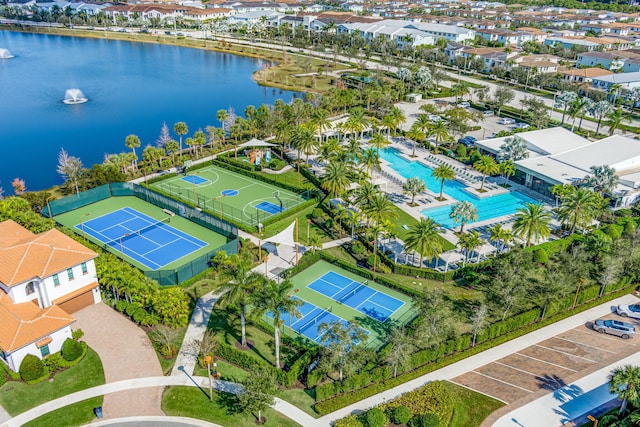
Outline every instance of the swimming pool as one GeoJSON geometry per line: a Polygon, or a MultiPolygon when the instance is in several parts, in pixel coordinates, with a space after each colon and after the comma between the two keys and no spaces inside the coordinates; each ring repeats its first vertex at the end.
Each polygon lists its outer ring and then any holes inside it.
{"type": "MultiPolygon", "coordinates": [[[[483,198],[477,197],[463,190],[466,186],[455,179],[454,181],[445,181],[444,188],[444,194],[458,201],[468,201],[474,204],[478,209],[478,222],[515,213],[518,208],[522,207],[527,203],[536,203],[535,200],[517,191],[483,198]]],[[[439,194],[441,182],[431,175],[432,169],[417,161],[411,162],[401,157],[397,149],[389,148],[381,151],[381,158],[388,162],[391,168],[405,178],[418,177],[423,180],[430,191],[439,194]]],[[[421,213],[448,228],[453,228],[457,226],[449,216],[451,205],[422,210],[421,213]]]]}

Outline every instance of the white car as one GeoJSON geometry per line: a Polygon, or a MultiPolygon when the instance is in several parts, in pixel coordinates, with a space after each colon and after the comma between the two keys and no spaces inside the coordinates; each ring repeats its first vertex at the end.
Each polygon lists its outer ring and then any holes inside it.
{"type": "Polygon", "coordinates": [[[529,128],[530,126],[529,124],[525,123],[518,123],[515,125],[515,129],[522,129],[524,130],[529,128]]]}
{"type": "Polygon", "coordinates": [[[458,106],[459,107],[464,108],[468,108],[470,107],[470,103],[468,102],[461,102],[457,104],[458,106]]]}
{"type": "Polygon", "coordinates": [[[628,317],[633,318],[640,319],[640,304],[632,304],[630,305],[618,305],[616,309],[617,314],[623,317],[628,317]]]}
{"type": "Polygon", "coordinates": [[[511,125],[516,123],[514,119],[508,118],[501,118],[496,122],[499,124],[507,125],[511,125]]]}

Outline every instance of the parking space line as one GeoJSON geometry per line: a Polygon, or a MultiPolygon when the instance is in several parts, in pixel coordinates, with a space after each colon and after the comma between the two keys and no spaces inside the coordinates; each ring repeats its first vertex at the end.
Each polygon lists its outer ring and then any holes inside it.
{"type": "Polygon", "coordinates": [[[452,380],[448,380],[448,381],[457,385],[461,387],[463,387],[473,391],[487,396],[502,402],[506,405],[510,403],[508,402],[507,402],[497,397],[480,390],[470,387],[467,385],[462,384],[451,379],[452,380]]]}
{"type": "Polygon", "coordinates": [[[530,375],[534,377],[539,377],[540,375],[534,373],[506,364],[499,361],[492,362],[495,363],[511,369],[530,375]]]}
{"type": "Polygon", "coordinates": [[[555,338],[561,339],[561,340],[573,343],[578,345],[595,349],[601,351],[603,351],[614,354],[617,354],[617,352],[611,351],[604,348],[599,347],[581,343],[577,341],[573,341],[569,339],[560,337],[561,336],[555,336],[555,338]]]}
{"type": "Polygon", "coordinates": [[[580,356],[566,352],[548,347],[538,344],[535,345],[538,347],[540,347],[545,349],[563,354],[569,356],[578,358],[583,359],[592,363],[597,363],[597,361],[581,356],[580,356]]]}
{"type": "Polygon", "coordinates": [[[530,393],[532,393],[532,391],[520,386],[507,382],[491,376],[489,375],[484,374],[474,370],[473,373],[477,374],[495,381],[500,382],[506,385],[526,391],[530,393]]]}
{"type": "Polygon", "coordinates": [[[513,354],[517,354],[523,357],[524,357],[544,363],[574,372],[579,372],[575,370],[561,365],[560,365],[530,356],[517,352],[513,354]]]}

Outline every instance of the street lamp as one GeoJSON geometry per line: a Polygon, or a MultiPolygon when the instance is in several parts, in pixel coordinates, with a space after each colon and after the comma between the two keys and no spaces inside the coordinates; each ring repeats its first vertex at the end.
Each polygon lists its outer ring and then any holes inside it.
{"type": "Polygon", "coordinates": [[[265,276],[267,275],[268,271],[268,263],[269,257],[267,256],[264,257],[265,271],[265,276]]]}
{"type": "Polygon", "coordinates": [[[124,255],[122,239],[131,235],[128,233],[119,237],[119,242],[121,254],[121,261],[123,264],[124,260],[124,255]]]}
{"type": "Polygon", "coordinates": [[[80,225],[82,233],[83,239],[87,241],[85,233],[84,228],[83,220],[85,217],[90,215],[90,213],[85,213],[80,216],[80,225]]]}
{"type": "Polygon", "coordinates": [[[204,359],[207,365],[208,374],[209,382],[209,393],[210,401],[212,401],[212,381],[211,370],[212,356],[208,355],[206,355],[204,359]]]}

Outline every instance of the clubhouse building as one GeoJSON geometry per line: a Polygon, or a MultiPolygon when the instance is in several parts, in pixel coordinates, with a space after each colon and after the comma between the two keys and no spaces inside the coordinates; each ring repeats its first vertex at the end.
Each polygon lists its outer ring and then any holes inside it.
{"type": "MultiPolygon", "coordinates": [[[[515,134],[527,143],[528,156],[515,161],[516,173],[512,180],[548,197],[553,197],[549,188],[557,184],[579,185],[590,172],[590,167],[607,165],[614,169],[619,179],[619,183],[613,194],[608,196],[611,200],[611,205],[617,207],[629,206],[640,199],[640,140],[620,135],[615,135],[593,142],[561,127],[545,129],[515,134]]],[[[482,152],[497,155],[506,140],[515,136],[504,137],[477,141],[476,145],[482,152]]]]}

